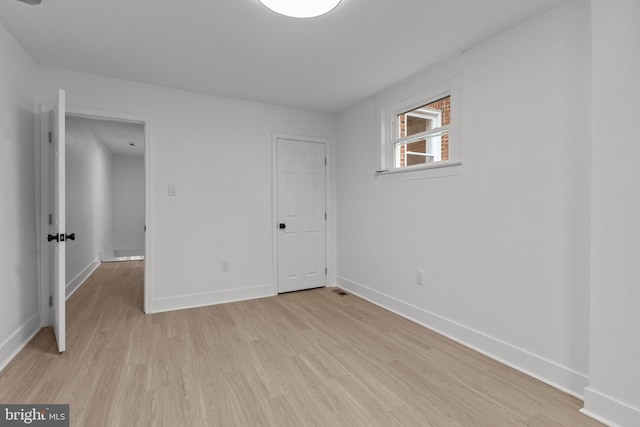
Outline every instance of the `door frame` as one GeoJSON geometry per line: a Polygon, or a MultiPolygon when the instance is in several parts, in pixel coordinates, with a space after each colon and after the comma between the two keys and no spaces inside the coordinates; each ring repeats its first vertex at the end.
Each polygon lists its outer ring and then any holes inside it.
{"type": "MultiPolygon", "coordinates": [[[[329,138],[304,136],[284,133],[273,133],[272,137],[272,239],[272,279],[273,295],[278,295],[278,161],[277,143],[279,139],[284,139],[305,142],[320,143],[324,145],[325,151],[325,157],[327,160],[327,165],[325,169],[325,211],[329,213],[329,201],[330,175],[329,171],[330,161],[330,142],[329,138]]],[[[325,250],[325,264],[328,266],[330,262],[328,257],[329,253],[328,249],[329,223],[332,215],[328,215],[325,225],[325,240],[324,244],[325,250]]],[[[325,275],[325,286],[331,286],[329,283],[329,275],[325,275]]]]}
{"type": "MultiPolygon", "coordinates": [[[[51,260],[50,245],[45,238],[49,225],[50,202],[52,198],[50,180],[51,173],[50,156],[50,149],[48,141],[50,111],[45,104],[40,104],[40,183],[40,213],[39,217],[40,225],[39,242],[40,260],[39,273],[40,277],[39,294],[41,321],[41,326],[50,326],[52,312],[49,306],[49,295],[51,295],[50,264],[51,260]]],[[[151,191],[152,187],[151,176],[151,140],[150,135],[151,119],[147,116],[128,113],[85,108],[67,105],[66,116],[135,123],[143,125],[145,149],[144,153],[145,201],[145,222],[146,230],[145,234],[144,303],[143,311],[148,314],[151,310],[152,292],[152,240],[152,214],[151,210],[152,202],[151,191]]]]}

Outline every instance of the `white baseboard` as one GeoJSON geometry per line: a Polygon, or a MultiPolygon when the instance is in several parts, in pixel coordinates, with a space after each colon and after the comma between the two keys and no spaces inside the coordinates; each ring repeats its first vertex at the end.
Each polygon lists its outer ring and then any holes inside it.
{"type": "Polygon", "coordinates": [[[145,256],[144,249],[114,249],[114,256],[117,257],[125,257],[140,256],[145,256]]]}
{"type": "Polygon", "coordinates": [[[583,391],[588,384],[588,378],[585,374],[581,374],[559,364],[501,340],[436,314],[415,306],[342,277],[337,277],[338,286],[390,311],[424,326],[496,360],[576,397],[582,399],[583,391]]]}
{"type": "Polygon", "coordinates": [[[65,293],[67,299],[82,285],[86,280],[97,268],[100,264],[102,259],[98,256],[84,269],[70,281],[66,284],[65,293]]]}
{"type": "Polygon", "coordinates": [[[627,404],[605,394],[597,391],[590,387],[585,387],[585,407],[579,411],[611,427],[621,427],[640,426],[640,408],[635,408],[627,404]]]}
{"type": "Polygon", "coordinates": [[[274,288],[272,284],[261,285],[236,289],[209,292],[162,298],[153,298],[151,302],[151,309],[150,313],[154,313],[193,308],[252,299],[274,296],[274,288]]]}
{"type": "Polygon", "coordinates": [[[40,317],[39,313],[37,313],[21,326],[8,338],[0,344],[0,371],[2,371],[17,354],[22,350],[41,328],[40,325],[40,317]]]}

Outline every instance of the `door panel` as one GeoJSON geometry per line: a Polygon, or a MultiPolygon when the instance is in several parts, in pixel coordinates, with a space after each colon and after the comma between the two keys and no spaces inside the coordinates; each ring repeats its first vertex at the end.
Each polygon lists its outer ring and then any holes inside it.
{"type": "Polygon", "coordinates": [[[325,264],[325,237],[326,233],[325,208],[325,145],[321,143],[283,139],[277,139],[277,205],[278,224],[284,224],[285,228],[278,228],[278,293],[324,286],[326,285],[325,264]]]}
{"type": "Polygon", "coordinates": [[[307,261],[306,272],[308,274],[315,275],[319,274],[320,267],[318,264],[318,246],[320,246],[319,237],[319,233],[316,231],[306,231],[306,263],[307,261]]]}
{"type": "Polygon", "coordinates": [[[65,264],[65,214],[65,94],[61,89],[58,94],[58,98],[51,112],[52,153],[53,195],[53,235],[58,237],[58,241],[51,241],[54,245],[53,256],[52,306],[53,326],[59,352],[64,352],[66,347],[65,290],[66,279],[65,264]]]}

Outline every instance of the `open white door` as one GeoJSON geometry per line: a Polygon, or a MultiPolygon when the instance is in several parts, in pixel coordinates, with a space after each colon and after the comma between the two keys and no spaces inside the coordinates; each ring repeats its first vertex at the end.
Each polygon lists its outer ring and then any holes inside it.
{"type": "Polygon", "coordinates": [[[53,263],[52,270],[53,274],[52,289],[52,306],[53,326],[59,351],[64,353],[66,344],[65,317],[65,286],[66,282],[65,261],[65,244],[66,240],[65,227],[65,106],[65,90],[59,90],[58,98],[51,112],[51,137],[52,147],[53,215],[52,234],[47,238],[54,246],[53,263]]]}

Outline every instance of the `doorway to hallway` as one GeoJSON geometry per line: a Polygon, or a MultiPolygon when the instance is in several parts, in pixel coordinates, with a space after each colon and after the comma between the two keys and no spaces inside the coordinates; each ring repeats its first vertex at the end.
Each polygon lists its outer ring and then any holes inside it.
{"type": "MultiPolygon", "coordinates": [[[[41,105],[40,136],[40,225],[42,245],[40,260],[40,303],[43,326],[51,323],[53,313],[63,313],[66,301],[91,275],[103,261],[133,259],[141,260],[144,272],[150,260],[147,251],[149,236],[146,226],[149,222],[148,135],[149,120],[144,116],[68,107],[65,114],[59,114],[65,136],[60,143],[50,144],[52,127],[49,118],[52,114],[46,106],[41,105]],[[54,153],[64,153],[64,167],[60,167],[65,198],[58,200],[59,194],[52,185],[54,174],[54,153]],[[46,232],[70,237],[54,245],[48,241],[46,232]],[[63,263],[55,262],[54,249],[65,254],[63,263]],[[62,219],[65,230],[53,230],[62,219]],[[52,207],[61,205],[62,200],[66,208],[61,211],[52,207]]],[[[144,274],[144,291],[140,310],[146,312],[150,298],[148,274],[144,274]]],[[[58,319],[57,324],[64,324],[64,319],[58,319]]]]}

